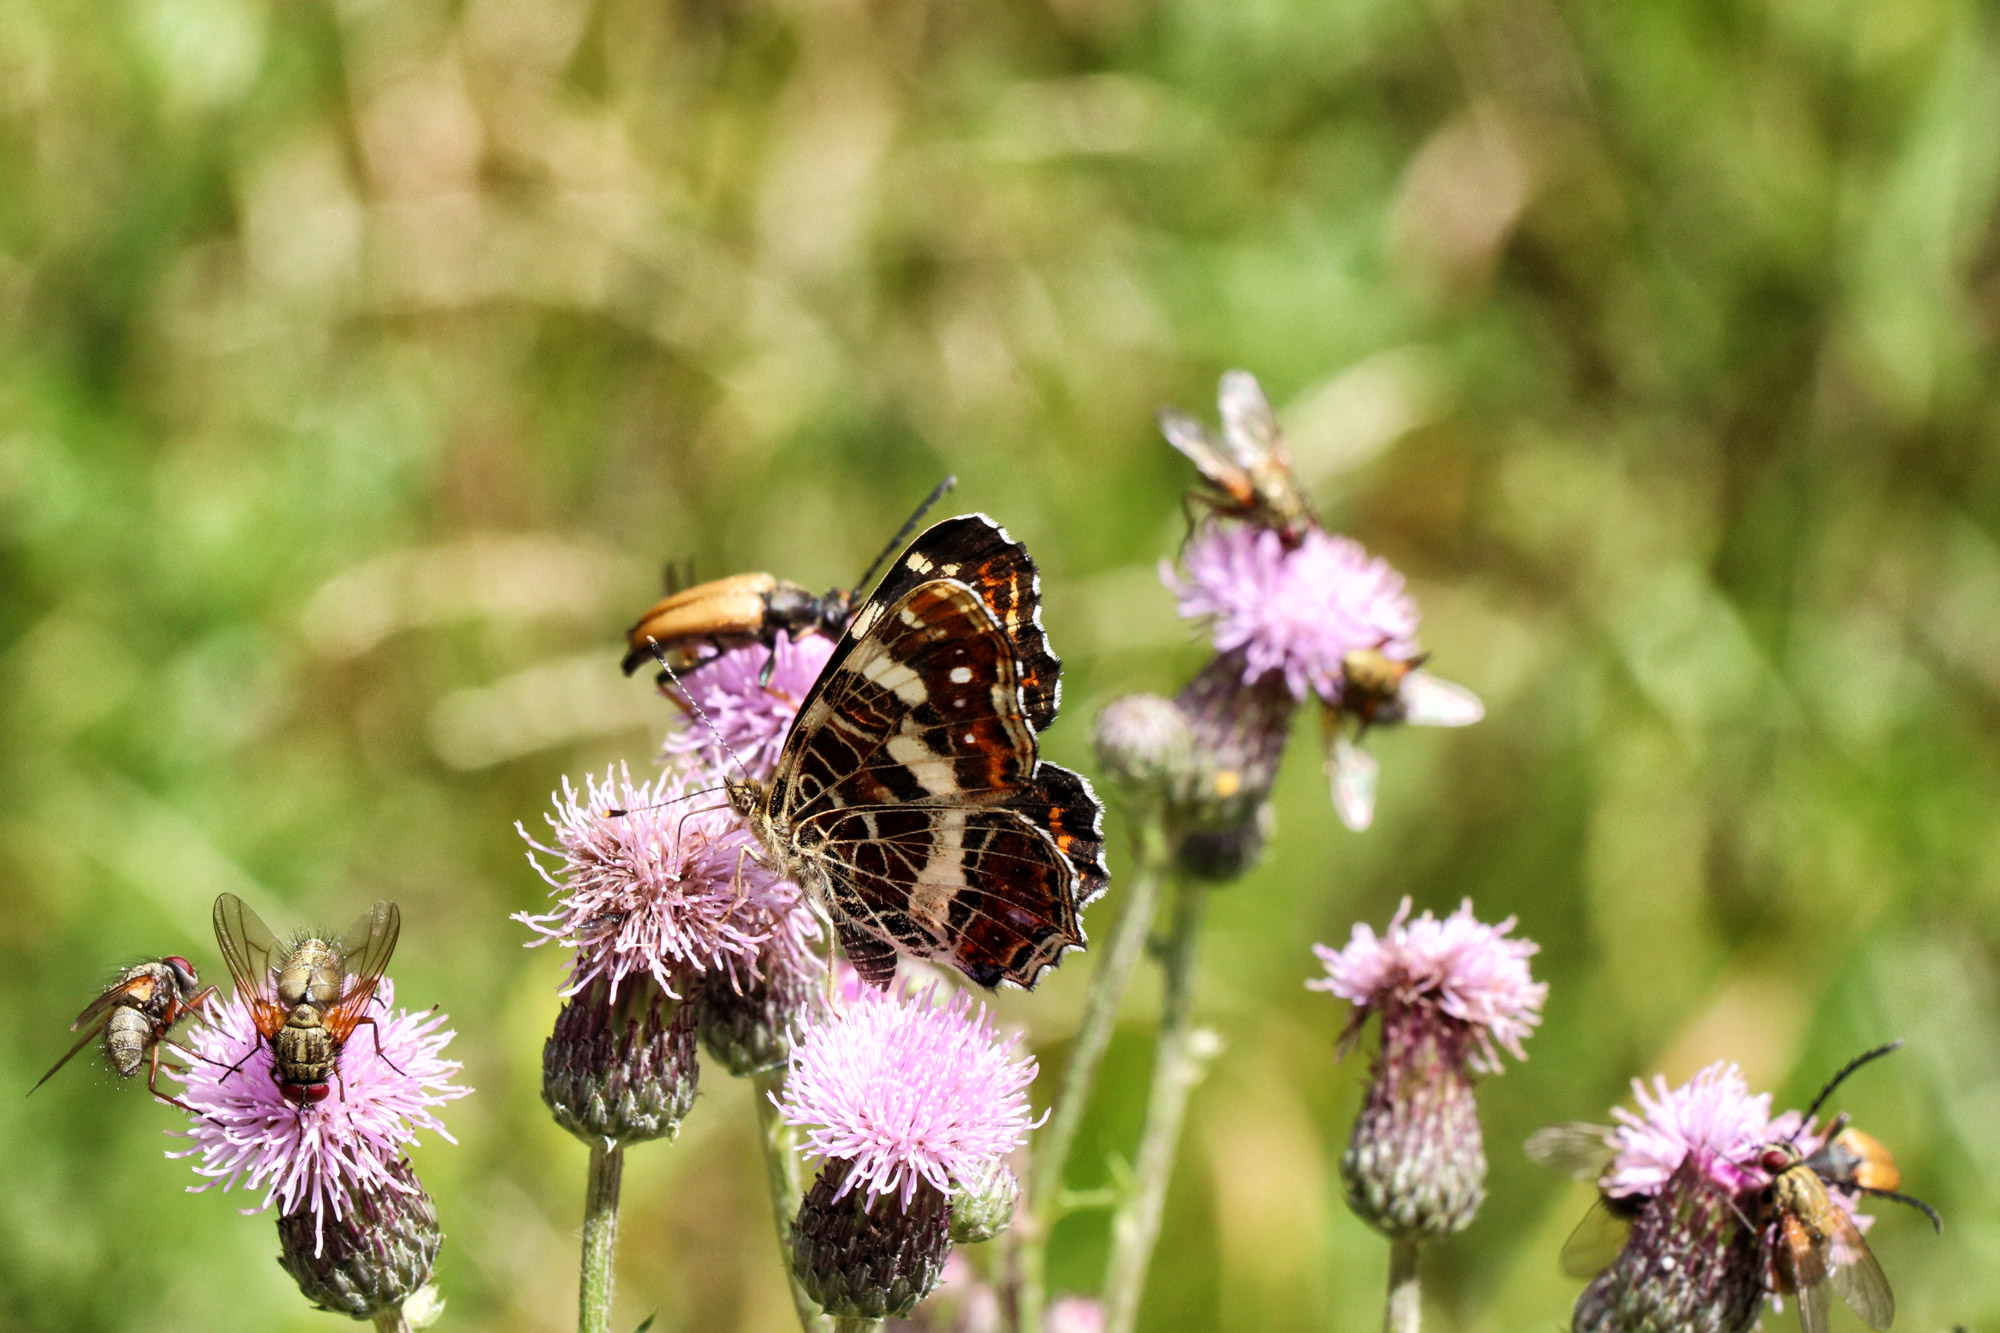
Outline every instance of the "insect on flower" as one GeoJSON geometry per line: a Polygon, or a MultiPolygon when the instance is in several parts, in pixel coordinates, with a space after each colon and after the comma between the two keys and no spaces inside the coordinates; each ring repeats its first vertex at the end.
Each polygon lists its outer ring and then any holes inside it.
{"type": "MultiPolygon", "coordinates": [[[[834,640],[842,634],[855,606],[855,591],[835,588],[820,596],[764,572],[736,575],[683,588],[670,566],[667,596],[650,608],[627,633],[628,647],[620,665],[627,676],[657,655],[683,677],[731,649],[756,642],[770,650],[758,684],[767,686],[776,660],[776,639],[781,632],[794,639],[815,632],[834,640]]],[[[949,475],[923,502],[855,584],[856,589],[866,586],[877,568],[896,551],[932,505],[956,484],[949,475]]]]}
{"type": "Polygon", "coordinates": [[[1356,649],[1343,654],[1339,701],[1324,703],[1322,716],[1327,748],[1326,770],[1331,779],[1333,803],[1344,824],[1359,831],[1372,823],[1379,765],[1360,745],[1371,727],[1402,724],[1449,727],[1468,726],[1484,718],[1483,703],[1470,690],[1421,670],[1428,653],[1405,659],[1391,658],[1378,649],[1356,649]]]}
{"type": "Polygon", "coordinates": [[[400,933],[400,911],[394,903],[379,900],[334,940],[306,934],[282,945],[259,917],[234,894],[224,893],[215,902],[213,917],[216,938],[239,993],[246,999],[256,1029],[273,1050],[274,1078],[285,1100],[303,1106],[325,1100],[337,1071],[339,1053],[356,1028],[366,1023],[374,1033],[376,1021],[365,1013],[384,974],[400,933]]]}
{"type": "Polygon", "coordinates": [[[964,515],[933,525],[905,552],[857,614],[800,706],[770,779],[730,780],[727,795],[779,867],[826,910],[852,965],[871,985],[888,986],[899,952],[949,962],[982,986],[1010,981],[1027,988],[1068,949],[1084,946],[1080,912],[1105,889],[1100,804],[1083,776],[1040,760],[1038,737],[1058,712],[1060,665],[1040,624],[1040,580],[1028,551],[984,515],[964,515]]]}
{"type": "Polygon", "coordinates": [[[80,1038],[30,1090],[29,1096],[87,1046],[101,1037],[107,1059],[120,1078],[131,1078],[150,1057],[148,1088],[156,1098],[188,1110],[184,1103],[158,1089],[159,1051],[174,1026],[215,996],[214,987],[201,988],[194,965],[181,956],[168,956],[127,967],[113,984],[88,1005],[71,1025],[71,1031],[84,1030],[80,1038]]]}
{"type": "Polygon", "coordinates": [[[1936,1212],[1917,1200],[1895,1193],[1893,1187],[1864,1184],[1864,1177],[1901,1183],[1892,1158],[1868,1135],[1849,1138],[1844,1115],[1837,1119],[1823,1147],[1810,1156],[1800,1151],[1797,1140],[1832,1093],[1858,1068],[1901,1047],[1900,1039],[1858,1056],[1837,1072],[1816,1097],[1791,1136],[1761,1146],[1756,1166],[1771,1177],[1768,1196],[1773,1217],[1772,1258],[1779,1289],[1796,1292],[1803,1333],[1825,1333],[1831,1311],[1830,1286],[1872,1330],[1889,1329],[1894,1315],[1894,1299],[1886,1278],[1849,1210],[1836,1199],[1829,1186],[1891,1198],[1918,1208],[1940,1226],[1936,1212]],[[1825,1175],[1815,1161],[1822,1162],[1836,1174],[1825,1175]]]}
{"type": "Polygon", "coordinates": [[[1309,504],[1294,476],[1290,453],[1271,408],[1256,378],[1246,371],[1232,370],[1224,374],[1218,395],[1223,434],[1219,440],[1197,421],[1171,408],[1158,411],[1158,426],[1170,444],[1196,464],[1205,485],[1189,496],[1218,514],[1243,519],[1279,532],[1288,542],[1299,538],[1315,521],[1309,504]]]}

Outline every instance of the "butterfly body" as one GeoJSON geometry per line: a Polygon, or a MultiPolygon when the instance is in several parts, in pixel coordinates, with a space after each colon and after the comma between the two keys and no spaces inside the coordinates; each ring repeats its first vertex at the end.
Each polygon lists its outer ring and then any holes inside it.
{"type": "Polygon", "coordinates": [[[1008,981],[1028,987],[1069,948],[1084,945],[1080,911],[1105,887],[1099,806],[1083,777],[1038,759],[1038,734],[1057,713],[1060,667],[1039,625],[1038,582],[1028,553],[987,517],[971,514],[937,524],[917,540],[855,617],[799,710],[771,779],[730,782],[729,798],[784,870],[825,908],[852,963],[869,982],[887,984],[898,951],[949,962],[982,986],[1008,981]]]}

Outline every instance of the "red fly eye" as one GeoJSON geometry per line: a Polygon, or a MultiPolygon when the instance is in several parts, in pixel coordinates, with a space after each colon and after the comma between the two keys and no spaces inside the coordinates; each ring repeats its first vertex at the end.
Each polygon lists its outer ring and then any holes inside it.
{"type": "Polygon", "coordinates": [[[1764,1150],[1761,1156],[1761,1168],[1768,1174],[1778,1174],[1789,1166],[1789,1156],[1782,1148],[1772,1147],[1764,1150]]]}

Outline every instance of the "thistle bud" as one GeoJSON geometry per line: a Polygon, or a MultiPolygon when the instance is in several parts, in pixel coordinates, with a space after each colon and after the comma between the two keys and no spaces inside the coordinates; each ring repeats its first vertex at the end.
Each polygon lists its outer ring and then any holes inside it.
{"type": "Polygon", "coordinates": [[[1384,937],[1359,924],[1345,950],[1314,946],[1328,976],[1309,985],[1352,1002],[1348,1040],[1372,1012],[1381,1015],[1381,1039],[1364,1105],[1341,1163],[1348,1203],[1358,1216],[1393,1239],[1412,1240],[1445,1235],[1469,1225],[1483,1199],[1486,1164],[1472,1085],[1475,1072],[1500,1072],[1498,1047],[1525,1059],[1520,1043],[1538,1020],[1547,985],[1532,982],[1526,960],[1538,949],[1531,941],[1505,938],[1514,920],[1488,927],[1474,919],[1469,900],[1449,918],[1407,920],[1412,905],[1406,897],[1384,937]]]}
{"type": "Polygon", "coordinates": [[[982,1170],[970,1172],[959,1182],[960,1187],[951,1197],[951,1239],[958,1243],[977,1243],[995,1239],[1011,1224],[1020,1194],[1019,1180],[1006,1162],[993,1162],[982,1170]]]}
{"type": "Polygon", "coordinates": [[[831,1315],[877,1319],[906,1316],[937,1284],[950,1248],[951,1207],[945,1195],[921,1176],[906,1201],[901,1192],[871,1193],[864,1188],[847,1188],[855,1163],[831,1158],[803,1200],[792,1230],[794,1272],[810,1297],[831,1315]]]}
{"type": "Polygon", "coordinates": [[[1157,695],[1142,693],[1115,698],[1100,710],[1093,726],[1092,739],[1102,772],[1114,782],[1133,792],[1169,792],[1188,783],[1193,755],[1193,734],[1187,717],[1174,702],[1157,695]]]}
{"type": "Polygon", "coordinates": [[[629,976],[615,993],[604,980],[592,980],[563,1006],[543,1053],[543,1098],[557,1122],[586,1143],[633,1143],[673,1136],[695,1101],[699,1074],[696,1039],[697,1005],[669,998],[648,976],[629,976]]]}
{"type": "Polygon", "coordinates": [[[405,1159],[398,1158],[389,1169],[393,1186],[351,1193],[339,1215],[324,1217],[305,1205],[279,1217],[280,1264],[318,1308],[364,1320],[401,1307],[427,1285],[443,1239],[434,1205],[405,1159]]]}
{"type": "MultiPolygon", "coordinates": [[[[801,931],[799,939],[788,935],[777,938],[762,956],[758,979],[740,988],[722,981],[710,982],[699,999],[699,1031],[702,1045],[707,1054],[739,1078],[781,1066],[789,1060],[796,1036],[824,1016],[825,966],[801,931]]],[[[795,910],[803,927],[818,931],[804,907],[795,910]]]]}
{"type": "Polygon", "coordinates": [[[1697,1155],[1690,1154],[1656,1195],[1645,1201],[1616,1260],[1593,1279],[1579,1298],[1573,1316],[1574,1333],[1643,1333],[1668,1329],[1692,1333],[1739,1333],[1754,1324],[1765,1289],[1758,1231],[1744,1225],[1743,1201],[1714,1177],[1697,1155]]]}

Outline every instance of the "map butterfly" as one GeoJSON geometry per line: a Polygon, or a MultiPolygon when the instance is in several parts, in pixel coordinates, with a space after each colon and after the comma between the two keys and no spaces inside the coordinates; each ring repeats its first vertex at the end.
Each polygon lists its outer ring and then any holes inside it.
{"type": "Polygon", "coordinates": [[[1038,574],[1026,550],[985,515],[964,515],[935,524],[914,542],[855,616],[802,704],[770,781],[731,781],[729,797],[782,867],[826,908],[847,956],[864,980],[883,987],[893,978],[897,951],[950,963],[983,987],[1007,981],[1030,988],[1067,948],[1085,945],[1080,912],[1106,888],[1100,804],[1083,776],[1039,759],[1038,736],[1058,712],[1060,665],[1040,624],[1038,574]]]}

